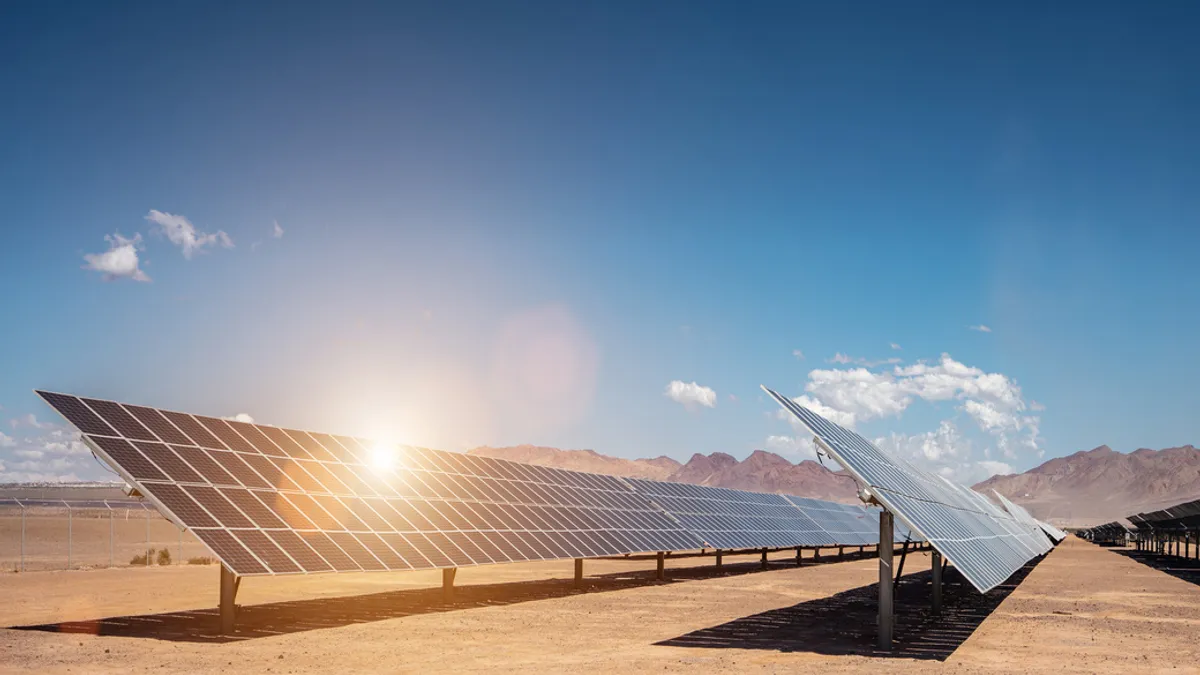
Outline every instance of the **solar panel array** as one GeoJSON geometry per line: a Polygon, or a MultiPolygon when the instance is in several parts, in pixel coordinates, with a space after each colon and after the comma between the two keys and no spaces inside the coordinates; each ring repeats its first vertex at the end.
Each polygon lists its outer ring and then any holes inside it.
{"type": "Polygon", "coordinates": [[[640,479],[628,479],[633,489],[662,508],[706,542],[707,546],[720,549],[811,546],[831,546],[839,543],[812,518],[781,495],[761,493],[705,486],[640,479]]]}
{"type": "Polygon", "coordinates": [[[1080,535],[1085,538],[1096,543],[1124,543],[1130,531],[1122,524],[1116,521],[1114,521],[1080,531],[1080,535]]]}
{"type": "Polygon", "coordinates": [[[814,517],[783,496],[620,478],[412,447],[396,448],[395,465],[385,466],[373,461],[374,444],[364,439],[274,427],[47,392],[37,392],[83,434],[89,445],[168,518],[192,531],[235,575],[244,576],[298,573],[452,568],[493,563],[595,557],[645,552],[717,548],[750,548],[869,544],[878,540],[867,509],[824,502],[814,517]]]}
{"type": "Polygon", "coordinates": [[[836,461],[865,485],[880,503],[933,545],[982,593],[1002,583],[1029,560],[1048,551],[1049,543],[1040,532],[1003,512],[973,490],[953,483],[882,451],[860,435],[829,421],[805,407],[765,387],[765,391],[816,435],[836,461]]]}
{"type": "Polygon", "coordinates": [[[60,412],[147,497],[174,520],[192,530],[232,571],[241,576],[306,572],[396,570],[457,567],[501,562],[591,557],[664,550],[685,550],[703,546],[697,537],[635,495],[617,478],[431,450],[404,448],[394,469],[384,469],[369,462],[370,446],[354,438],[279,428],[41,392],[44,399],[60,412]]]}
{"type": "MultiPolygon", "coordinates": [[[[1200,529],[1200,500],[1191,500],[1160,510],[1132,515],[1127,518],[1134,526],[1139,536],[1146,537],[1159,533],[1171,534],[1200,529]]],[[[1112,540],[1123,535],[1121,531],[1125,527],[1115,522],[1082,531],[1083,535],[1094,540],[1112,540]]]]}
{"type": "Polygon", "coordinates": [[[1056,543],[1061,541],[1066,538],[1066,533],[1051,525],[1035,518],[1024,508],[1008,500],[1005,496],[994,490],[993,492],[1007,511],[1019,521],[1026,523],[1028,525],[1034,525],[1039,528],[1056,543]]]}

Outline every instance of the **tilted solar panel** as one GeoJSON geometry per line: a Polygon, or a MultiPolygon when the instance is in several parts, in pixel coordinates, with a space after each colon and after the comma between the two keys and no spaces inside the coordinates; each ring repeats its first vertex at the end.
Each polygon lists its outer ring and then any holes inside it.
{"type": "Polygon", "coordinates": [[[1037,554],[1029,531],[1010,516],[998,513],[994,506],[989,508],[972,495],[973,491],[921,470],[907,462],[882,451],[860,435],[831,422],[794,401],[764,387],[765,391],[809,429],[839,464],[867,486],[876,500],[928,541],[952,562],[977,590],[984,593],[1002,583],[1037,554]]]}
{"type": "Polygon", "coordinates": [[[997,491],[993,490],[993,492],[1007,511],[1017,520],[1036,527],[1042,531],[1056,543],[1061,541],[1066,538],[1066,533],[1048,524],[1033,517],[1027,510],[1011,501],[997,491]]]}
{"type": "Polygon", "coordinates": [[[231,571],[240,576],[316,572],[455,567],[514,561],[578,558],[701,548],[705,543],[636,494],[618,478],[418,448],[399,448],[394,466],[370,464],[371,443],[357,439],[246,423],[46,392],[37,392],[79,430],[92,448],[168,517],[196,534],[231,571]]]}

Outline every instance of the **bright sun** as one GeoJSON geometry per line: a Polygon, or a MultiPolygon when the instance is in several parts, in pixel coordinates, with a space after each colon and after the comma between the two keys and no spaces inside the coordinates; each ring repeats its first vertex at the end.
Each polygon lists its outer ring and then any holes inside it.
{"type": "Polygon", "coordinates": [[[372,447],[370,454],[370,460],[371,466],[377,470],[391,470],[397,465],[399,451],[394,444],[384,443],[378,443],[372,447]]]}

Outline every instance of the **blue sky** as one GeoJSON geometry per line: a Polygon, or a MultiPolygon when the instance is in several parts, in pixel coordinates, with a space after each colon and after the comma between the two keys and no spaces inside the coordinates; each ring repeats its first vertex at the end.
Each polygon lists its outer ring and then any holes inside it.
{"type": "Polygon", "coordinates": [[[3,225],[4,328],[0,332],[0,479],[103,476],[30,391],[36,387],[322,430],[385,436],[449,449],[530,442],[631,457],[772,449],[800,459],[809,447],[756,388],[760,383],[809,400],[866,434],[958,477],[973,478],[1106,443],[1123,451],[1196,442],[1197,317],[1200,192],[1200,46],[1189,31],[1199,17],[1191,5],[1065,4],[859,3],[854,8],[778,3],[517,3],[314,5],[151,3],[110,7],[32,3],[0,9],[0,221],[3,225]]]}

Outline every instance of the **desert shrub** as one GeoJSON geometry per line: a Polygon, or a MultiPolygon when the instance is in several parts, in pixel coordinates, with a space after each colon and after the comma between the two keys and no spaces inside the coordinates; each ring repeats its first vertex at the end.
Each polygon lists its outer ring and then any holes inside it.
{"type": "Polygon", "coordinates": [[[187,560],[187,564],[192,565],[208,565],[213,563],[213,558],[206,556],[202,556],[200,557],[192,557],[187,560]]]}
{"type": "Polygon", "coordinates": [[[168,566],[172,564],[172,558],[169,549],[164,548],[157,553],[156,563],[161,566],[168,566]]]}
{"type": "Polygon", "coordinates": [[[158,549],[151,548],[146,553],[137,555],[132,558],[130,562],[131,565],[139,565],[144,566],[149,565],[154,558],[154,557],[158,549]]]}

